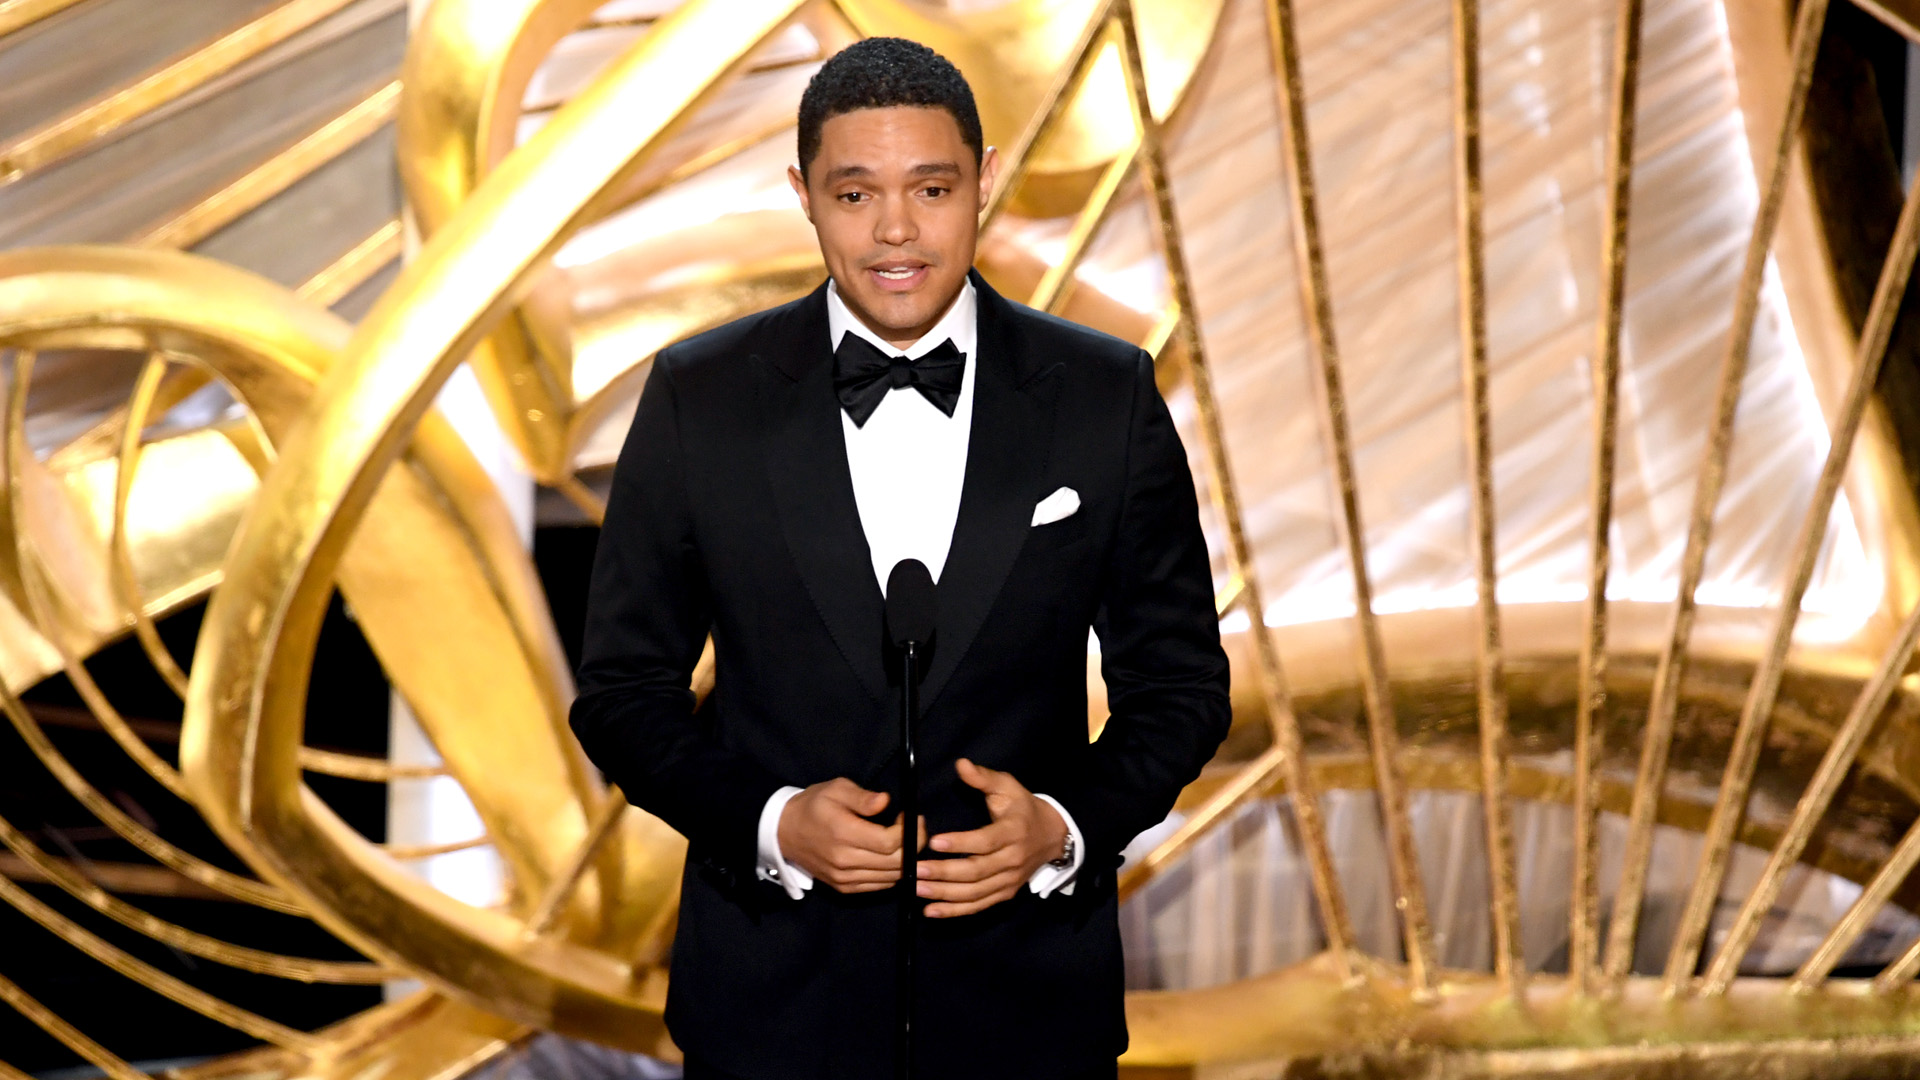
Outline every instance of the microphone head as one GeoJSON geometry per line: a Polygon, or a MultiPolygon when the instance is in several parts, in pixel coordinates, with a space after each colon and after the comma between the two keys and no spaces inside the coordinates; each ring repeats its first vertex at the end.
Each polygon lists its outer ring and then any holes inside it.
{"type": "Polygon", "coordinates": [[[931,574],[925,564],[915,559],[906,559],[897,563],[889,574],[885,600],[886,622],[890,638],[895,645],[903,648],[910,642],[923,645],[930,641],[936,624],[936,589],[931,574]]]}

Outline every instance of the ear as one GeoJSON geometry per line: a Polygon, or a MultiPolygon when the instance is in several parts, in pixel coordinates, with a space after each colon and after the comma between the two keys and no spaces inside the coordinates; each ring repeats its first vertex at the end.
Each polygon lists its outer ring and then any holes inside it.
{"type": "Polygon", "coordinates": [[[991,199],[994,183],[999,167],[997,148],[989,145],[983,153],[979,172],[979,206],[983,213],[991,199]]]}
{"type": "Polygon", "coordinates": [[[809,194],[804,176],[797,166],[789,165],[787,172],[789,182],[799,199],[801,208],[811,224],[812,220],[809,194]]]}

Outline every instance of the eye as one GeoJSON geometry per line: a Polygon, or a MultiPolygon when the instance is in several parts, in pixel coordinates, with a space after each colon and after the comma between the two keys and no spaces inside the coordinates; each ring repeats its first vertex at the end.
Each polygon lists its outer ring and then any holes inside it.
{"type": "Polygon", "coordinates": [[[853,204],[867,200],[867,193],[858,191],[848,191],[836,196],[838,200],[849,204],[853,204]]]}
{"type": "Polygon", "coordinates": [[[951,190],[947,187],[938,185],[931,185],[922,189],[922,194],[931,197],[936,198],[946,194],[951,190]]]}

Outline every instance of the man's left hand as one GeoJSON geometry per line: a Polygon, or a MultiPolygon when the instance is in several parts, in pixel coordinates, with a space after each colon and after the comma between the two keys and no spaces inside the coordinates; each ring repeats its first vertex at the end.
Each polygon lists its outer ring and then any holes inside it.
{"type": "Polygon", "coordinates": [[[1009,773],[983,767],[961,757],[956,764],[961,780],[984,793],[992,822],[981,829],[935,835],[929,845],[936,851],[963,854],[963,858],[920,861],[918,867],[917,896],[935,901],[925,907],[927,917],[940,918],[972,914],[1014,897],[1042,865],[1061,855],[1069,830],[1057,810],[1031,793],[1009,773]]]}

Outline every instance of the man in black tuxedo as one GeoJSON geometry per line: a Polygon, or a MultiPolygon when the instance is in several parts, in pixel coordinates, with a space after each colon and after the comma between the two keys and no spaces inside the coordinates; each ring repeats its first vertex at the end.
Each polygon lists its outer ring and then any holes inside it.
{"type": "Polygon", "coordinates": [[[805,298],[678,343],[658,354],[617,466],[594,571],[572,726],[591,758],[630,798],[689,838],[666,1016],[691,1078],[878,1080],[893,1074],[895,918],[904,827],[888,813],[899,748],[881,589],[895,560],[918,557],[938,579],[938,618],[921,690],[919,864],[915,1016],[918,1077],[1059,1080],[1112,1076],[1126,1040],[1115,878],[1123,847],[1164,817],[1228,731],[1228,677],[1190,471],[1146,354],[1132,345],[1001,299],[972,268],[978,219],[997,169],[964,78],[932,50],[900,39],[867,39],[832,58],[801,100],[795,189],[817,232],[831,281],[805,298]],[[1089,628],[1098,634],[1111,716],[1089,743],[1085,675],[1089,628]],[[717,665],[713,694],[694,712],[689,676],[710,632],[717,665]]]}

